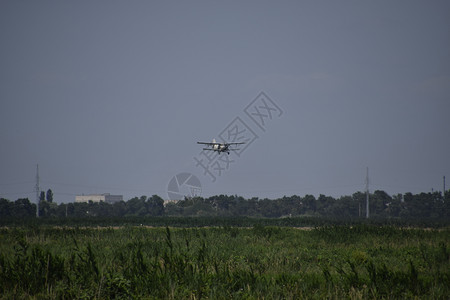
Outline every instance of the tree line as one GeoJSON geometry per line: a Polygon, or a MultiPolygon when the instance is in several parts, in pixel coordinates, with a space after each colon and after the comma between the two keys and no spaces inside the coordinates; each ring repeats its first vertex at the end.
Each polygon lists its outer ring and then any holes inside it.
{"type": "MultiPolygon", "coordinates": [[[[131,199],[110,204],[105,202],[67,203],[56,204],[53,200],[53,192],[49,189],[47,193],[41,192],[39,207],[39,216],[44,217],[110,217],[149,216],[184,216],[257,217],[272,218],[305,216],[335,218],[364,218],[366,214],[366,193],[357,192],[350,196],[343,196],[338,198],[322,195],[318,197],[311,195],[306,195],[302,197],[295,195],[275,199],[245,198],[235,195],[219,195],[206,198],[199,197],[189,198],[176,202],[165,202],[159,195],[135,197],[131,199]]],[[[408,193],[391,196],[379,189],[369,195],[369,209],[370,217],[383,218],[431,218],[448,219],[450,215],[450,190],[446,191],[445,198],[440,192],[422,193],[416,194],[408,193]]],[[[26,198],[22,198],[15,201],[0,198],[0,217],[8,217],[19,218],[36,216],[37,205],[26,198]]]]}
{"type": "MultiPolygon", "coordinates": [[[[49,189],[47,193],[41,192],[39,207],[39,217],[112,217],[135,216],[210,216],[233,217],[239,216],[272,218],[306,216],[345,218],[364,218],[366,214],[366,193],[357,192],[350,196],[343,196],[338,198],[322,195],[316,198],[312,195],[283,197],[276,199],[245,198],[235,195],[220,195],[207,198],[197,197],[189,198],[176,202],[165,202],[159,195],[135,197],[131,199],[110,204],[105,202],[67,203],[56,204],[53,200],[53,192],[49,189]]],[[[391,196],[383,191],[377,190],[369,195],[369,212],[371,217],[386,218],[450,218],[450,190],[445,192],[445,197],[439,192],[414,194],[408,193],[391,196]]],[[[35,217],[37,206],[27,198],[10,201],[1,197],[0,202],[0,217],[35,217]]]]}

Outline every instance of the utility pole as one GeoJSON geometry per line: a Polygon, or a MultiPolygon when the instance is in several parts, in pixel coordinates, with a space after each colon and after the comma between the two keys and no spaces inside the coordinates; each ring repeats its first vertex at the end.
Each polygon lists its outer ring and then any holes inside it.
{"type": "Polygon", "coordinates": [[[366,171],[366,218],[369,218],[369,170],[367,166],[366,171]]]}
{"type": "Polygon", "coordinates": [[[36,194],[36,205],[37,203],[36,217],[39,217],[39,208],[40,194],[39,177],[39,167],[37,163],[36,172],[36,184],[35,188],[36,194]]]}

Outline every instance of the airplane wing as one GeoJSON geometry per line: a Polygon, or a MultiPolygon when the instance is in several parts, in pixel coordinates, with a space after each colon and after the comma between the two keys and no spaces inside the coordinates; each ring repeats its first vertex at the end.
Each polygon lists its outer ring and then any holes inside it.
{"type": "Polygon", "coordinates": [[[234,145],[245,144],[245,142],[235,142],[229,143],[213,142],[197,142],[197,144],[212,145],[234,145]]]}
{"type": "MultiPolygon", "coordinates": [[[[203,148],[203,150],[214,151],[219,151],[217,149],[207,148],[203,148]]],[[[230,149],[232,148],[228,149],[225,151],[223,152],[232,151],[237,151],[241,149],[230,149]]]]}

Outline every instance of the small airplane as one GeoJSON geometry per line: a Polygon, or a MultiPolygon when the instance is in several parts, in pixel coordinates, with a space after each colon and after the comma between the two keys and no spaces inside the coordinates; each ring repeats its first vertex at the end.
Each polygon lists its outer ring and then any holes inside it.
{"type": "Polygon", "coordinates": [[[239,150],[241,149],[231,148],[229,147],[232,145],[246,144],[244,142],[226,143],[220,143],[215,141],[215,139],[214,138],[212,142],[198,142],[196,143],[205,145],[209,146],[207,148],[203,148],[203,150],[215,151],[219,152],[217,153],[219,154],[223,152],[227,152],[228,156],[230,153],[230,151],[234,151],[239,150]]]}

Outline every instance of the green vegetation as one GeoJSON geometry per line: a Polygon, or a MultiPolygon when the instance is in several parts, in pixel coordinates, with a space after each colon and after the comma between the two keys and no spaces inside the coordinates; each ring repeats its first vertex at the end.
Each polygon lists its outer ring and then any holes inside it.
{"type": "Polygon", "coordinates": [[[446,192],[444,198],[440,192],[390,196],[381,190],[370,195],[370,219],[365,219],[365,194],[359,193],[335,199],[321,194],[317,199],[312,195],[283,197],[274,200],[221,195],[208,198],[198,197],[164,205],[163,199],[156,195],[138,197],[112,204],[100,202],[56,204],[52,190],[40,194],[39,215],[36,219],[36,206],[27,199],[19,199],[13,202],[0,198],[0,247],[0,299],[69,299],[78,298],[101,299],[161,298],[166,299],[221,299],[238,298],[253,299],[268,298],[299,299],[303,298],[324,299],[423,298],[450,299],[450,191],[446,192]]]}
{"type": "MultiPolygon", "coordinates": [[[[91,298],[98,299],[160,298],[167,299],[198,299],[202,298],[219,299],[242,298],[248,299],[269,298],[297,299],[306,298],[320,299],[329,298],[371,299],[376,298],[416,298],[448,299],[450,295],[450,228],[418,229],[364,224],[348,225],[333,225],[299,229],[290,227],[264,226],[265,220],[254,220],[251,227],[220,226],[199,228],[126,226],[122,227],[71,227],[42,225],[36,224],[25,227],[18,226],[0,229],[0,299],[40,298],[55,299],[91,298]]],[[[202,219],[184,218],[194,223],[202,219]]]]}

